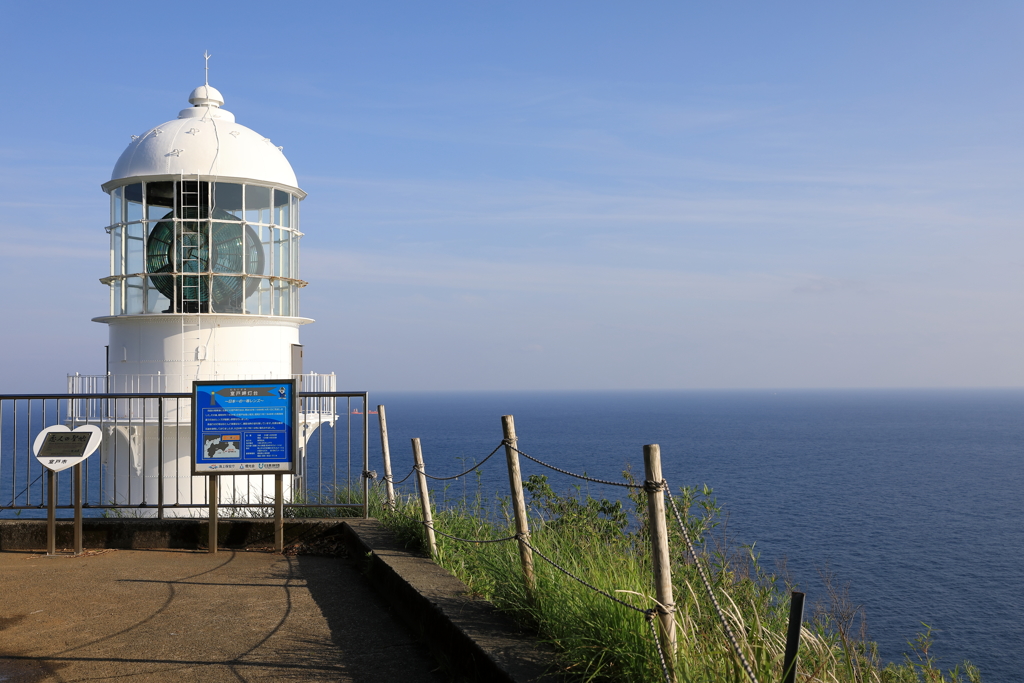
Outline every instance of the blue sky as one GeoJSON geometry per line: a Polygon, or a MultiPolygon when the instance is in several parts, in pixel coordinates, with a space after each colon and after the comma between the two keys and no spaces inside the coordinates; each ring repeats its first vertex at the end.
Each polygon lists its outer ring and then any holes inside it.
{"type": "Polygon", "coordinates": [[[89,320],[106,312],[106,196],[99,190],[131,136],[173,118],[203,77],[201,53],[211,50],[211,78],[240,122],[281,143],[309,197],[303,204],[303,314],[318,320],[303,330],[307,369],[337,372],[344,388],[378,390],[1021,386],[1024,382],[1024,288],[1023,5],[1007,2],[931,2],[886,3],[479,3],[214,3],[170,6],[135,3],[23,3],[5,10],[0,149],[3,311],[10,323],[0,331],[4,392],[61,390],[66,372],[102,373],[106,327],[89,320]]]}

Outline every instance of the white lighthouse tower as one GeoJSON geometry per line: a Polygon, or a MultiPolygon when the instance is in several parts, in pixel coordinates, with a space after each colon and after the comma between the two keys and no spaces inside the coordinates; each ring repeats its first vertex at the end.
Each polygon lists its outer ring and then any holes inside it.
{"type": "MultiPolygon", "coordinates": [[[[300,203],[305,196],[283,151],[268,138],[236,122],[219,91],[207,84],[194,89],[177,117],[134,137],[117,162],[110,181],[101,186],[110,196],[110,274],[100,281],[109,287],[109,314],[93,319],[109,326],[106,392],[191,393],[193,380],[280,379],[303,375],[299,327],[314,321],[300,316],[299,293],[306,283],[299,279],[300,203]]],[[[189,411],[185,404],[164,409],[162,463],[143,455],[156,452],[158,431],[145,425],[105,430],[104,448],[106,496],[113,502],[130,505],[153,499],[158,479],[163,478],[167,497],[183,503],[200,502],[204,481],[189,474],[189,411]]],[[[223,501],[251,501],[264,487],[263,477],[237,476],[221,489],[223,501]]],[[[318,386],[301,386],[307,390],[334,391],[334,375],[322,375],[318,386]]]]}

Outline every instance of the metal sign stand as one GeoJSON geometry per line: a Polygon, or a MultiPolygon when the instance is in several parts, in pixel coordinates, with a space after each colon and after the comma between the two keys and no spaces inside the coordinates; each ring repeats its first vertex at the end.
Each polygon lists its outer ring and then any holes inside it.
{"type": "Polygon", "coordinates": [[[55,517],[56,511],[56,473],[52,470],[47,470],[47,556],[52,557],[57,555],[56,550],[56,521],[55,517]]]}
{"type": "Polygon", "coordinates": [[[83,520],[82,509],[83,505],[82,496],[82,471],[80,463],[73,467],[72,475],[73,479],[72,487],[73,491],[74,516],[73,529],[73,535],[74,555],[78,556],[82,555],[84,551],[83,542],[83,520]]]}
{"type": "Polygon", "coordinates": [[[218,539],[218,500],[219,496],[217,475],[211,474],[209,477],[209,520],[208,551],[211,555],[217,552],[218,539]]]}
{"type": "Polygon", "coordinates": [[[284,549],[283,510],[283,474],[275,474],[275,501],[274,526],[275,552],[282,553],[284,549]]]}
{"type": "MultiPolygon", "coordinates": [[[[73,556],[79,556],[83,554],[82,480],[81,464],[77,464],[72,468],[74,517],[73,526],[73,556]]],[[[57,491],[56,472],[52,470],[47,470],[47,557],[64,556],[56,551],[56,509],[57,491]]]]}
{"type": "Polygon", "coordinates": [[[47,557],[58,556],[56,545],[56,513],[58,490],[56,472],[72,468],[72,489],[74,513],[73,530],[73,555],[78,556],[83,553],[82,486],[82,472],[81,463],[99,447],[102,438],[100,429],[93,425],[84,425],[72,430],[64,425],[51,425],[41,430],[36,436],[32,449],[41,465],[47,469],[47,557]]]}

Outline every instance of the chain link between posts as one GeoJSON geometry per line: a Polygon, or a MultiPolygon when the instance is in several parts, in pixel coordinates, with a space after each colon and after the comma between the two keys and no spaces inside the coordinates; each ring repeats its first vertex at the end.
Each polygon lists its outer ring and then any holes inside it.
{"type": "Polygon", "coordinates": [[[456,475],[445,477],[434,476],[426,473],[424,468],[420,468],[414,465],[410,471],[400,481],[394,481],[392,475],[385,475],[383,481],[391,481],[393,486],[404,482],[418,470],[421,470],[425,477],[438,481],[444,481],[457,479],[470,473],[478,469],[492,457],[505,443],[504,439],[481,461],[465,471],[456,475]]]}
{"type": "Polygon", "coordinates": [[[693,546],[689,532],[683,521],[667,483],[663,481],[674,516],[682,532],[688,551],[693,559],[699,575],[730,643],[751,683],[759,683],[746,657],[742,651],[718,601],[714,593],[705,569],[693,546]]]}
{"type": "Polygon", "coordinates": [[[517,453],[536,463],[565,475],[595,483],[632,489],[642,488],[640,485],[593,478],[588,476],[575,473],[557,467],[536,458],[520,450],[511,442],[506,440],[502,442],[517,453]]]}
{"type": "Polygon", "coordinates": [[[468,539],[457,537],[439,530],[435,526],[424,521],[419,522],[436,533],[451,539],[462,542],[477,544],[498,543],[511,541],[518,539],[518,534],[514,534],[510,536],[496,539],[468,539]]]}
{"type": "Polygon", "coordinates": [[[484,459],[472,467],[461,473],[453,476],[443,477],[432,476],[423,471],[423,474],[428,478],[439,481],[444,481],[457,479],[470,473],[479,468],[497,452],[504,445],[504,441],[496,446],[484,459]]]}

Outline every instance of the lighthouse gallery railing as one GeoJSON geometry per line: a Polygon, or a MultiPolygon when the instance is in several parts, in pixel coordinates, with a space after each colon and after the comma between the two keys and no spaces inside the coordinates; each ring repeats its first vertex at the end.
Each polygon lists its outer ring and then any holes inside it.
{"type": "MultiPolygon", "coordinates": [[[[41,429],[58,424],[72,429],[88,423],[102,427],[104,439],[100,450],[82,463],[85,516],[204,517],[209,503],[205,477],[192,477],[190,461],[191,425],[191,393],[101,393],[0,395],[0,517],[36,518],[46,516],[45,470],[32,454],[32,444],[41,429]]],[[[366,515],[369,468],[368,392],[299,391],[299,473],[286,478],[286,514],[293,516],[320,516],[320,508],[347,509],[366,515]]],[[[274,488],[272,475],[236,475],[222,488],[220,506],[239,516],[269,516],[274,488]]],[[[57,473],[57,508],[71,509],[72,469],[57,473]]]]}

